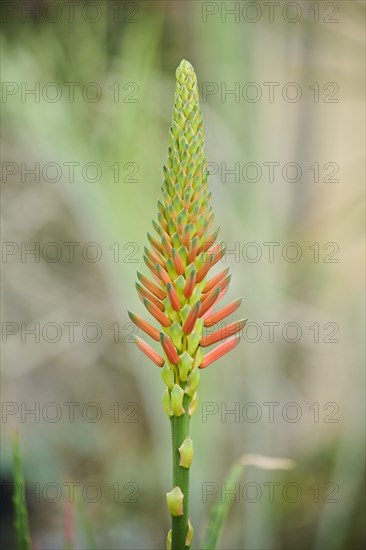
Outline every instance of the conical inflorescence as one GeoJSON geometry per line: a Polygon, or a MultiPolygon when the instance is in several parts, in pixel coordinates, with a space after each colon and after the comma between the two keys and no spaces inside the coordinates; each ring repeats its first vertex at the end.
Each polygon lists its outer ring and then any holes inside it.
{"type": "Polygon", "coordinates": [[[150,277],[138,273],[137,291],[146,308],[153,318],[154,325],[139,316],[129,313],[131,320],[144,332],[162,345],[160,354],[141,338],[136,338],[136,345],[156,364],[162,368],[162,376],[167,388],[163,400],[163,404],[168,416],[172,418],[173,436],[176,440],[176,457],[179,462],[174,480],[177,484],[168,496],[168,504],[173,520],[173,533],[168,536],[168,546],[181,550],[189,545],[192,530],[187,516],[188,508],[188,487],[183,487],[187,458],[181,455],[188,449],[193,452],[191,440],[187,441],[188,427],[184,428],[184,416],[190,417],[197,403],[196,392],[200,377],[199,371],[234,348],[239,342],[238,334],[245,324],[244,320],[228,324],[223,321],[239,307],[241,300],[236,300],[214,312],[215,308],[227,291],[230,280],[229,270],[225,269],[212,277],[211,271],[224,255],[224,248],[217,240],[219,229],[214,228],[214,219],[208,187],[202,116],[200,110],[196,75],[191,64],[184,59],[177,68],[174,113],[171,127],[167,164],[164,168],[164,181],[162,189],[162,200],[158,202],[158,212],[157,221],[153,221],[155,236],[148,234],[149,247],[145,249],[144,260],[150,272],[150,277]],[[174,519],[179,522],[180,529],[174,529],[174,519]],[[207,352],[208,347],[215,344],[215,348],[207,352]],[[220,323],[216,331],[211,328],[220,323]]]}

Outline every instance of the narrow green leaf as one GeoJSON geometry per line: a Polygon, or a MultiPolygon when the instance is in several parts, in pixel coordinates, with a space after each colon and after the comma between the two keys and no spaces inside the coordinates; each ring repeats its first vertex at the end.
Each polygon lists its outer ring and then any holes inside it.
{"type": "Polygon", "coordinates": [[[227,497],[223,503],[220,499],[212,506],[202,546],[202,550],[215,550],[233,501],[235,494],[235,484],[239,482],[244,472],[246,466],[253,466],[261,469],[278,470],[287,470],[291,469],[295,466],[294,462],[288,459],[267,457],[260,455],[244,455],[238,461],[234,463],[225,481],[226,493],[227,497]]]}
{"type": "Polygon", "coordinates": [[[72,502],[66,499],[64,505],[64,550],[74,550],[74,524],[75,506],[74,502],[72,502]]]}
{"type": "Polygon", "coordinates": [[[14,491],[13,495],[14,517],[14,525],[16,536],[16,546],[17,550],[31,550],[31,543],[28,520],[28,514],[25,499],[25,485],[21,459],[18,432],[14,432],[12,444],[13,464],[13,471],[14,491]]]}
{"type": "Polygon", "coordinates": [[[91,550],[98,550],[98,548],[93,528],[92,529],[91,523],[86,510],[85,505],[81,491],[77,490],[75,493],[76,497],[76,503],[77,525],[81,529],[85,538],[86,543],[85,547],[91,550]]]}

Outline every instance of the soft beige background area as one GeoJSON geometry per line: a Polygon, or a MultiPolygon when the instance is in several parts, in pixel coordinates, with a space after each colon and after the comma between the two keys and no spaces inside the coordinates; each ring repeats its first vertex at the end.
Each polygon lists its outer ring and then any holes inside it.
{"type": "MultiPolygon", "coordinates": [[[[17,93],[2,99],[2,162],[16,163],[18,174],[2,179],[2,239],[6,246],[58,243],[63,253],[57,262],[16,254],[3,257],[3,312],[2,377],[3,401],[19,406],[19,412],[3,417],[2,438],[3,482],[10,481],[10,428],[19,425],[26,475],[31,487],[72,480],[81,484],[97,483],[103,493],[98,503],[84,502],[82,507],[94,536],[79,517],[75,548],[99,548],[159,549],[170,525],[164,496],[171,486],[169,425],[160,403],[164,387],[158,370],[130,344],[127,310],[144,311],[134,288],[136,269],[145,271],[142,256],[159,196],[173,102],[175,68],[184,57],[194,64],[202,90],[209,82],[229,90],[253,81],[264,92],[256,103],[217,93],[202,101],[208,158],[219,167],[210,179],[217,222],[228,248],[241,251],[226,258],[233,275],[228,299],[243,296],[242,315],[253,323],[233,353],[205,371],[200,389],[201,407],[191,422],[196,454],[192,471],[191,517],[197,531],[194,548],[198,549],[213,497],[203,498],[204,483],[220,484],[234,459],[246,452],[295,459],[296,470],[284,473],[250,470],[241,485],[219,548],[224,549],[300,549],[333,550],[361,548],[364,427],[363,341],[364,337],[364,2],[333,2],[338,22],[324,23],[332,8],[318,1],[320,22],[314,23],[313,2],[297,2],[302,14],[298,23],[287,23],[278,10],[271,24],[262,2],[263,15],[257,23],[246,22],[242,15],[222,17],[222,2],[210,2],[219,13],[203,18],[208,2],[142,2],[122,4],[120,21],[114,22],[112,2],[101,2],[102,17],[95,24],[84,20],[77,8],[73,24],[64,12],[57,23],[10,15],[2,33],[2,82],[31,87],[56,81],[64,92],[60,101],[52,102],[17,93]],[[66,82],[97,82],[103,96],[92,104],[76,93],[73,104],[67,100],[66,82]],[[63,173],[56,183],[29,175],[21,182],[22,165],[29,167],[57,162],[63,173]],[[254,162],[264,170],[257,182],[223,174],[222,162],[228,170],[254,162]],[[52,344],[52,328],[36,342],[33,335],[22,332],[21,323],[28,329],[39,323],[41,331],[49,322],[61,327],[60,339],[52,344]],[[296,182],[285,181],[281,172],[285,163],[300,164],[303,176],[296,182]],[[86,181],[79,167],[97,162],[103,172],[99,182],[86,181]],[[296,82],[303,94],[295,103],[283,100],[282,89],[288,82],[296,82]],[[93,241],[103,253],[98,262],[87,261],[79,251],[93,241]],[[298,262],[285,261],[281,252],[294,241],[303,253],[298,262]],[[89,421],[82,407],[93,401],[102,412],[100,421],[89,421]],[[282,492],[289,482],[301,488],[301,497],[290,503],[282,492]],[[257,262],[248,261],[247,245],[254,242],[263,255],[257,262]],[[261,498],[244,497],[248,481],[261,488],[261,498]],[[273,182],[268,181],[265,163],[281,163],[273,182]],[[93,331],[82,333],[88,323],[96,323],[103,333],[95,343],[93,331]],[[333,88],[323,89],[329,82],[337,84],[336,102],[323,102],[333,88]],[[55,402],[62,412],[59,422],[49,421],[56,411],[43,406],[55,402]],[[67,256],[67,242],[79,242],[73,262],[67,256]],[[336,182],[323,181],[331,171],[327,162],[337,166],[336,182]],[[269,102],[267,82],[278,82],[273,102],[269,102]],[[70,422],[66,403],[77,402],[74,422],[70,422]],[[120,181],[115,184],[110,166],[120,163],[120,181]],[[268,483],[279,483],[273,503],[268,496],[268,483]],[[34,408],[39,403],[41,420],[20,410],[34,408]],[[66,163],[79,162],[71,183],[66,163]],[[320,181],[316,183],[310,166],[320,165],[320,181]],[[128,502],[128,494],[138,485],[137,502],[128,502]],[[266,243],[278,243],[270,262],[266,243]],[[285,419],[295,413],[293,402],[301,416],[296,423],[285,419]],[[320,101],[315,102],[312,86],[319,82],[320,101]],[[117,81],[122,100],[115,102],[113,87],[117,81]],[[72,342],[67,323],[78,323],[72,342]],[[273,423],[269,418],[269,402],[276,403],[273,423]],[[209,402],[219,411],[205,418],[209,402]],[[111,486],[118,483],[120,491],[117,504],[111,486]],[[297,343],[290,326],[302,329],[297,343]],[[268,323],[277,323],[270,342],[268,323]],[[128,94],[136,90],[135,103],[128,103],[128,94]],[[249,421],[259,409],[261,416],[256,423],[249,421]],[[239,417],[224,413],[228,409],[239,411],[239,417]],[[18,327],[18,333],[6,335],[11,326],[18,327]],[[319,329],[319,339],[314,338],[314,323],[319,329]],[[319,250],[319,261],[314,261],[314,250],[319,250]]],[[[29,497],[31,528],[36,549],[55,549],[63,546],[63,512],[66,490],[57,502],[29,497]]]]}

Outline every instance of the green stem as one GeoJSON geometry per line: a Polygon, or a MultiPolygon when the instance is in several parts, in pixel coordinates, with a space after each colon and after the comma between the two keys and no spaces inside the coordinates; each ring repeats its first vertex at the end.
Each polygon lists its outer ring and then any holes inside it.
{"type": "Polygon", "coordinates": [[[183,401],[183,406],[186,411],[182,416],[171,416],[172,436],[173,464],[173,487],[179,486],[184,496],[183,503],[183,515],[176,517],[172,517],[172,545],[171,550],[184,550],[187,548],[185,543],[188,529],[189,509],[189,468],[179,466],[180,458],[179,448],[183,442],[189,435],[189,412],[188,414],[190,400],[189,396],[185,395],[183,401]]]}

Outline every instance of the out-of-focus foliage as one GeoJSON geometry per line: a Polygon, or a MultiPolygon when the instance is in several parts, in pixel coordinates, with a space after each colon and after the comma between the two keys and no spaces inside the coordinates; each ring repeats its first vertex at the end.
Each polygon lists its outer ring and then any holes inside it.
{"type": "MultiPolygon", "coordinates": [[[[160,405],[164,386],[159,373],[132,347],[127,309],[136,310],[135,270],[144,271],[142,255],[162,180],[172,108],[175,68],[184,57],[194,65],[203,90],[212,92],[201,98],[208,158],[212,165],[211,187],[216,218],[229,251],[227,262],[233,274],[229,299],[243,294],[243,309],[252,324],[240,346],[228,357],[204,371],[201,386],[201,408],[191,424],[196,456],[192,471],[191,514],[196,527],[195,548],[199,548],[211,505],[222,492],[221,482],[233,461],[246,452],[294,459],[297,468],[287,472],[249,471],[240,485],[219,548],[344,550],[361,548],[363,539],[363,283],[363,218],[364,84],[362,66],[364,58],[363,2],[336,2],[338,23],[327,23],[322,2],[317,24],[307,2],[297,2],[302,8],[300,20],[292,24],[277,14],[272,24],[264,13],[256,23],[220,13],[222,2],[210,2],[218,12],[204,19],[205,2],[105,2],[98,3],[102,16],[83,16],[84,3],[74,8],[72,23],[63,2],[62,17],[54,22],[18,12],[5,18],[1,37],[3,90],[1,143],[3,167],[2,236],[7,247],[3,259],[3,313],[2,388],[5,414],[1,440],[4,487],[11,478],[11,428],[18,424],[28,491],[31,535],[37,549],[63,546],[63,512],[72,481],[81,492],[84,522],[78,522],[74,547],[84,549],[91,529],[100,548],[160,548],[170,524],[164,498],[171,485],[169,424],[160,405]],[[284,89],[292,81],[302,90],[297,102],[284,101],[284,89]],[[284,165],[296,161],[303,171],[299,181],[290,181],[294,173],[284,165]],[[269,82],[276,83],[273,102],[268,100],[269,82]],[[92,98],[96,89],[102,91],[96,102],[85,98],[81,90],[92,98]],[[268,163],[279,163],[270,182],[268,163]],[[263,96],[257,101],[248,100],[258,88],[263,96]],[[335,89],[336,83],[335,104],[324,101],[335,89]],[[63,95],[56,101],[49,100],[59,88],[63,95]],[[39,162],[39,178],[25,171],[36,168],[39,162]],[[40,99],[25,90],[37,89],[39,82],[40,99]],[[25,252],[39,246],[39,256],[25,252]],[[239,88],[239,95],[224,93],[239,88]],[[74,85],[74,101],[68,94],[74,85]]],[[[8,497],[4,490],[3,548],[13,548],[8,497]]],[[[19,2],[29,8],[38,2],[19,2]]]]}
{"type": "Polygon", "coordinates": [[[25,484],[19,446],[19,438],[16,431],[13,436],[13,478],[14,486],[18,488],[13,494],[14,516],[14,524],[16,536],[16,545],[19,550],[29,550],[31,546],[30,543],[30,538],[28,518],[28,514],[26,504],[24,497],[24,492],[25,484]]]}

